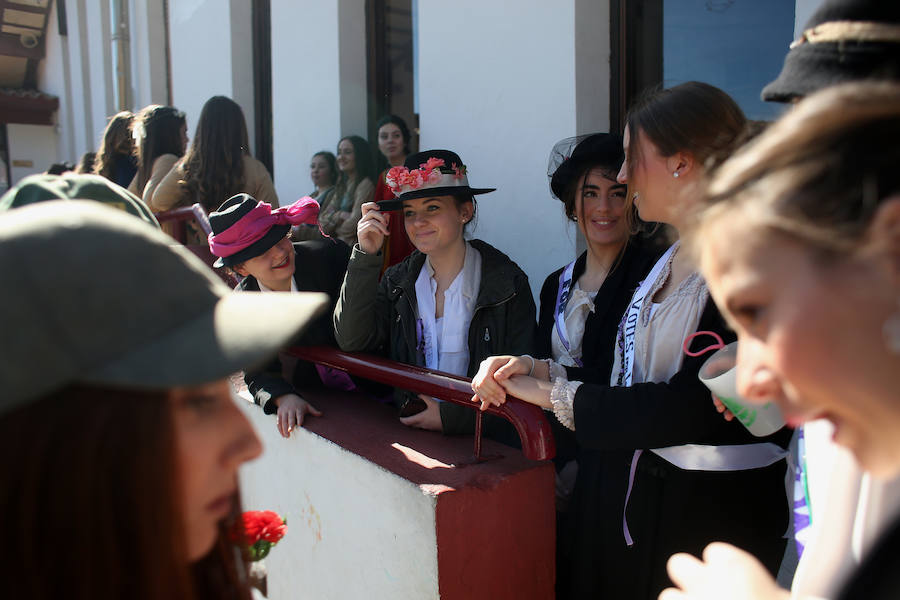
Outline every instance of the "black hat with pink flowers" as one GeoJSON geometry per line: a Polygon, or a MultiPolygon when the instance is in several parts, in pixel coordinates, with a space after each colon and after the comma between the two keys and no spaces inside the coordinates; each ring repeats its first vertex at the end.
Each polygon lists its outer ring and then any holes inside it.
{"type": "Polygon", "coordinates": [[[455,196],[471,196],[493,192],[497,188],[474,188],[469,185],[467,168],[458,155],[450,150],[436,149],[409,155],[402,166],[394,167],[387,172],[385,181],[395,195],[395,199],[379,201],[379,210],[385,211],[400,210],[403,200],[450,195],[455,196]]]}

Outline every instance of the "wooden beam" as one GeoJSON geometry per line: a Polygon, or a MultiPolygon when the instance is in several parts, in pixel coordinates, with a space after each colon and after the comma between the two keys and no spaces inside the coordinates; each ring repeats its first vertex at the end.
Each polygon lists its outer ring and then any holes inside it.
{"type": "Polygon", "coordinates": [[[33,48],[26,48],[21,44],[19,35],[0,32],[0,55],[14,56],[31,59],[41,60],[44,56],[44,35],[38,37],[38,44],[33,48]]]}

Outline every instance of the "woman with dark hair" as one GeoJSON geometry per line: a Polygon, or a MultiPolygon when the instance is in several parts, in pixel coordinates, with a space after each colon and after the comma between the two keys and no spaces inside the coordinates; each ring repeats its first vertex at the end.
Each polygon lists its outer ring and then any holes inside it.
{"type": "MultiPolygon", "coordinates": [[[[313,155],[310,162],[310,176],[315,188],[309,196],[317,201],[321,211],[326,210],[334,198],[334,187],[337,183],[339,172],[337,168],[335,155],[328,151],[320,151],[313,155]]],[[[292,229],[291,237],[294,241],[298,241],[323,239],[318,221],[317,223],[301,224],[295,225],[292,229]]]]}
{"type": "Polygon", "coordinates": [[[228,375],[267,360],[294,336],[325,301],[319,295],[235,295],[200,260],[139,219],[89,202],[51,201],[9,211],[0,220],[0,268],[8,284],[0,295],[0,325],[4,332],[0,378],[5,388],[0,400],[0,450],[6,458],[0,467],[0,518],[4,532],[16,545],[0,562],[5,597],[37,600],[119,598],[138,600],[250,599],[245,566],[225,531],[240,513],[237,468],[261,453],[259,439],[233,399],[228,375]]]}
{"type": "MultiPolygon", "coordinates": [[[[615,180],[624,159],[621,135],[600,133],[565,139],[556,144],[551,153],[548,172],[552,194],[562,202],[566,217],[575,223],[588,248],[579,257],[546,278],[540,294],[536,357],[542,359],[550,358],[565,367],[569,380],[609,382],[617,327],[636,287],[662,251],[643,234],[631,236],[630,225],[637,219],[632,215],[626,216],[626,186],[615,180]]],[[[626,450],[593,450],[579,446],[573,432],[551,419],[557,446],[557,506],[559,513],[557,541],[557,592],[559,597],[593,597],[591,590],[584,588],[571,589],[572,582],[583,581],[594,569],[592,557],[598,550],[600,524],[596,515],[614,511],[617,498],[602,491],[603,482],[626,475],[630,453],[626,450]]]]}
{"type": "Polygon", "coordinates": [[[122,111],[111,117],[105,129],[95,160],[93,172],[106,178],[123,187],[127,187],[134,177],[137,169],[134,153],[134,141],[131,134],[131,126],[135,115],[129,111],[122,111]]]}
{"type": "MultiPolygon", "coordinates": [[[[393,192],[387,184],[385,178],[389,169],[393,167],[402,166],[406,158],[410,153],[410,130],[403,119],[395,115],[388,115],[379,120],[376,127],[380,158],[379,162],[383,170],[379,176],[375,190],[374,199],[375,203],[395,198],[393,192]]],[[[405,232],[400,211],[391,211],[389,215],[389,230],[395,234],[386,236],[382,250],[384,258],[384,269],[400,262],[415,249],[405,232]]]]}
{"type": "Polygon", "coordinates": [[[184,153],[187,143],[187,127],[184,113],[170,106],[150,105],[140,111],[133,120],[131,129],[135,147],[135,154],[137,161],[137,171],[128,189],[139,197],[152,209],[151,199],[156,188],[184,153]]]}
{"type": "MultiPolygon", "coordinates": [[[[391,168],[386,179],[396,195],[394,200],[365,204],[358,226],[359,241],[353,249],[334,316],[335,336],[340,347],[347,351],[379,352],[397,361],[470,377],[483,359],[502,348],[533,352],[535,308],[526,274],[504,254],[481,240],[466,240],[463,233],[475,214],[474,196],[495,191],[469,187],[467,168],[456,153],[446,150],[432,150],[408,156],[404,166],[391,168]],[[380,279],[382,260],[380,255],[384,237],[389,234],[387,210],[402,210],[406,233],[418,250],[402,262],[389,268],[380,279]]],[[[403,424],[453,434],[474,432],[474,410],[397,389],[396,398],[403,424]]],[[[485,433],[503,441],[517,443],[518,437],[503,419],[485,418],[485,433]]]]}
{"type": "Polygon", "coordinates": [[[311,160],[310,167],[310,176],[315,188],[313,192],[309,194],[309,197],[318,200],[321,207],[323,196],[335,186],[338,180],[339,172],[337,168],[336,158],[334,154],[328,151],[321,151],[314,154],[311,160]]]}
{"type": "MultiPolygon", "coordinates": [[[[706,199],[687,237],[715,298],[738,334],[737,387],[742,398],[753,404],[777,403],[789,425],[830,425],[833,441],[848,450],[864,473],[861,482],[835,480],[811,497],[813,530],[790,591],[782,590],[750,554],[727,544],[713,544],[696,557],[679,554],[669,560],[669,571],[680,590],[668,589],[660,599],[710,600],[727,584],[730,598],[752,600],[803,598],[887,600],[900,597],[900,529],[898,495],[900,476],[900,301],[900,145],[900,84],[864,82],[837,85],[809,96],[719,169],[707,189],[706,199]],[[844,510],[831,510],[834,497],[845,503],[844,510]]],[[[807,446],[810,462],[819,457],[807,446]]]]}
{"type": "MultiPolygon", "coordinates": [[[[596,490],[613,498],[597,516],[598,551],[589,558],[594,567],[572,586],[608,598],[655,598],[668,583],[665,567],[666,556],[678,551],[698,552],[712,540],[728,540],[752,549],[773,573],[778,569],[785,547],[788,507],[784,484],[786,447],[791,435],[786,428],[766,438],[754,438],[741,424],[721,419],[697,373],[705,357],[685,357],[682,347],[689,334],[710,330],[729,342],[734,339],[709,296],[705,283],[677,242],[662,255],[630,299],[617,331],[612,370],[606,383],[571,380],[565,368],[553,361],[535,361],[527,357],[496,357],[484,362],[472,385],[483,405],[504,403],[506,393],[551,410],[562,424],[574,431],[579,446],[595,451],[615,451],[626,458],[609,479],[597,483],[596,490]]],[[[646,95],[629,111],[624,137],[626,160],[616,180],[629,186],[624,215],[630,215],[633,202],[642,221],[667,223],[677,231],[684,228],[689,209],[697,202],[709,160],[728,154],[747,124],[742,111],[728,95],[709,84],[690,82],[646,95]]],[[[693,340],[692,351],[702,347],[702,340],[693,340]]]]}
{"type": "Polygon", "coordinates": [[[374,190],[374,165],[371,150],[368,144],[363,138],[354,135],[345,137],[340,140],[337,147],[337,164],[341,174],[335,189],[333,198],[320,214],[319,222],[325,234],[336,237],[351,246],[356,243],[356,228],[361,215],[361,208],[363,204],[371,201],[374,190]]]}
{"type": "MultiPolygon", "coordinates": [[[[292,292],[313,291],[328,293],[330,310],[313,321],[301,338],[294,340],[296,346],[336,346],[331,314],[337,300],[351,249],[338,239],[321,239],[292,243],[288,234],[292,227],[315,223],[320,208],[314,200],[307,196],[288,206],[274,210],[268,205],[257,201],[247,194],[237,194],[208,216],[213,235],[209,239],[211,253],[219,257],[214,266],[230,268],[243,277],[236,289],[240,291],[292,292]]],[[[293,428],[301,426],[306,415],[320,416],[319,411],[303,398],[308,391],[328,382],[330,370],[306,361],[274,359],[263,368],[246,370],[244,378],[250,392],[266,414],[276,414],[276,427],[283,437],[289,437],[293,428]]],[[[345,372],[338,377],[345,383],[352,384],[345,372]]]]}
{"type": "Polygon", "coordinates": [[[194,139],[184,158],[175,165],[149,199],[144,199],[154,211],[161,211],[198,202],[210,213],[228,198],[238,193],[246,193],[277,208],[278,200],[271,178],[265,166],[250,155],[246,124],[242,110],[236,102],[224,96],[214,96],[205,103],[198,121],[194,139]]]}

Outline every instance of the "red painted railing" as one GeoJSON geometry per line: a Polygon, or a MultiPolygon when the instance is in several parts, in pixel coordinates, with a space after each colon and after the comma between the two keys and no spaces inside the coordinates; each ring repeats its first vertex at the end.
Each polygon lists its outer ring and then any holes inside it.
{"type": "Polygon", "coordinates": [[[181,207],[158,213],[155,216],[160,223],[170,223],[172,229],[170,233],[175,240],[182,244],[195,255],[216,271],[217,275],[227,284],[234,288],[240,280],[233,272],[223,269],[217,269],[212,266],[216,259],[206,244],[196,244],[188,243],[187,229],[186,225],[188,221],[195,221],[206,236],[212,231],[206,211],[200,203],[194,203],[191,207],[181,207]]]}
{"type": "MultiPolygon", "coordinates": [[[[304,360],[348,372],[355,375],[416,393],[424,394],[468,407],[476,411],[475,456],[480,457],[480,437],[481,412],[478,404],[471,402],[472,392],[469,379],[451,374],[396,362],[377,356],[358,353],[349,353],[328,347],[293,347],[288,352],[304,360]]],[[[490,407],[485,411],[508,420],[515,428],[521,440],[523,455],[532,460],[548,460],[555,456],[555,444],[549,423],[541,408],[514,398],[510,398],[500,407],[490,407]]]]}
{"type": "Polygon", "coordinates": [[[155,215],[157,219],[160,223],[167,222],[172,222],[173,229],[172,236],[178,241],[183,244],[187,244],[187,237],[186,222],[192,220],[196,221],[205,234],[209,234],[211,230],[207,214],[203,206],[195,202],[192,206],[175,208],[167,211],[160,212],[155,215]]]}

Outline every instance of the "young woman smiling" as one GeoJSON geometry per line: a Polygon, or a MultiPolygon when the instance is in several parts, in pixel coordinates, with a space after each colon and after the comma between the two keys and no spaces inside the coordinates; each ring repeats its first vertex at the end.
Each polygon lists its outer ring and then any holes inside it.
{"type": "Polygon", "coordinates": [[[364,139],[358,136],[347,136],[340,140],[337,147],[336,163],[341,174],[331,199],[324,207],[319,218],[319,222],[325,234],[336,237],[350,245],[356,244],[357,223],[361,217],[361,208],[363,204],[371,201],[374,190],[374,166],[369,145],[364,139]]]}
{"type": "MultiPolygon", "coordinates": [[[[463,231],[475,214],[474,195],[494,191],[469,187],[466,167],[457,154],[447,150],[433,150],[408,156],[403,167],[391,168],[386,179],[397,197],[393,200],[366,204],[358,228],[359,243],[354,247],[334,316],[336,339],[343,350],[379,352],[397,361],[466,376],[474,374],[480,361],[501,348],[517,348],[526,353],[533,350],[535,309],[526,275],[504,254],[481,240],[465,240],[463,231]],[[390,234],[388,211],[401,209],[406,232],[417,251],[386,271],[379,282],[382,259],[380,251],[385,236],[390,234]]],[[[473,430],[474,412],[460,406],[398,391],[397,398],[404,424],[449,433],[467,433],[473,430]]],[[[504,423],[485,421],[486,432],[512,442],[518,437],[504,423]]]]}
{"type": "MultiPolygon", "coordinates": [[[[302,198],[290,206],[273,210],[271,206],[246,194],[237,194],[225,202],[209,216],[213,234],[209,240],[211,252],[219,258],[214,265],[229,267],[244,278],[236,289],[243,292],[293,292],[314,291],[328,293],[332,310],[337,299],[350,251],[349,247],[339,240],[327,239],[291,243],[290,232],[292,226],[317,223],[318,204],[309,197],[302,198]]],[[[249,390],[266,414],[277,414],[276,427],[283,437],[289,437],[293,429],[302,425],[306,415],[321,416],[320,412],[302,397],[301,392],[321,386],[320,370],[313,364],[303,361],[287,360],[292,369],[290,376],[285,378],[283,362],[279,356],[260,368],[248,369],[244,376],[249,390]]],[[[301,339],[295,341],[299,345],[336,345],[329,311],[313,321],[301,339]]]]}
{"type": "MultiPolygon", "coordinates": [[[[376,125],[378,148],[382,158],[383,170],[379,176],[375,190],[374,199],[376,203],[394,198],[393,191],[386,181],[386,176],[390,168],[402,166],[406,158],[410,153],[410,145],[411,133],[405,121],[396,115],[389,115],[382,118],[376,125]]],[[[402,212],[392,210],[389,214],[389,229],[395,233],[385,236],[382,251],[384,258],[384,269],[400,262],[415,249],[404,230],[402,212]]]]}
{"type": "MultiPolygon", "coordinates": [[[[740,394],[753,403],[776,402],[792,426],[820,419],[832,423],[834,441],[850,450],[867,475],[862,495],[870,497],[868,510],[880,514],[880,522],[866,513],[862,497],[859,512],[830,515],[815,543],[837,547],[846,555],[861,553],[861,562],[848,572],[824,561],[807,566],[829,584],[817,598],[879,600],[900,597],[900,525],[897,500],[883,497],[881,486],[900,478],[900,376],[900,149],[900,85],[871,82],[839,85],[807,97],[746,149],[724,164],[709,186],[709,200],[690,236],[713,295],[738,334],[737,383],[740,394]],[[869,530],[842,540],[848,522],[866,519],[869,530]]],[[[680,590],[668,589],[661,599],[709,600],[726,581],[733,598],[743,600],[809,598],[780,589],[751,555],[730,545],[716,544],[703,550],[703,562],[682,553],[671,558],[668,569],[680,590]]],[[[812,542],[806,552],[818,551],[812,542]]]]}
{"type": "MultiPolygon", "coordinates": [[[[767,438],[755,438],[739,424],[721,419],[697,375],[704,358],[685,357],[681,345],[694,331],[713,331],[725,339],[732,339],[706,289],[705,282],[676,243],[659,259],[633,295],[618,329],[611,378],[602,384],[569,380],[566,370],[553,361],[534,361],[527,357],[495,357],[485,362],[473,380],[474,398],[484,404],[502,404],[507,393],[553,411],[561,423],[574,430],[579,445],[596,451],[630,450],[629,467],[602,483],[602,492],[618,499],[614,510],[602,515],[601,541],[588,584],[603,598],[654,598],[668,583],[664,562],[669,549],[691,549],[699,552],[710,540],[735,540],[754,549],[771,571],[777,570],[784,552],[788,510],[784,484],[786,446],[791,434],[785,430],[767,438]]],[[[728,152],[747,124],[738,106],[723,91],[703,83],[691,82],[648,94],[629,111],[624,138],[626,159],[617,181],[629,184],[629,204],[633,201],[641,219],[683,228],[688,210],[696,202],[708,159],[728,152]]],[[[695,339],[694,351],[702,345],[695,339]]]]}
{"type": "MultiPolygon", "coordinates": [[[[566,216],[576,224],[587,245],[587,250],[571,263],[548,276],[541,289],[536,358],[550,358],[564,366],[570,380],[609,382],[617,327],[635,288],[661,253],[642,235],[630,236],[630,219],[626,218],[626,186],[615,180],[624,159],[621,135],[601,133],[560,141],[553,149],[550,160],[551,188],[553,195],[562,201],[566,216]]],[[[597,534],[602,522],[597,516],[614,512],[618,498],[602,491],[603,482],[626,476],[631,453],[627,450],[592,451],[579,445],[573,432],[552,419],[557,446],[557,507],[560,513],[557,541],[557,597],[596,597],[589,582],[595,568],[593,562],[602,536],[597,534]]]]}

